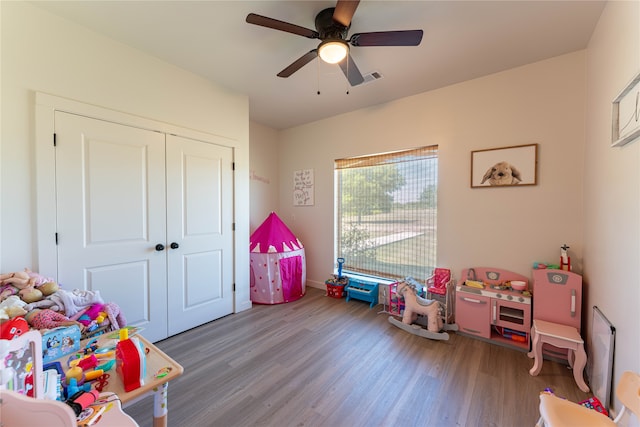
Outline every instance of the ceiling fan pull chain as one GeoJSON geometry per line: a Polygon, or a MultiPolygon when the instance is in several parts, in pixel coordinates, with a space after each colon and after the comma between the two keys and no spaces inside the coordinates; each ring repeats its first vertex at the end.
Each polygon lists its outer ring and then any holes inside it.
{"type": "Polygon", "coordinates": [[[322,61],[316,61],[317,63],[317,95],[319,95],[321,94],[320,89],[320,62],[322,61]]]}
{"type": "Polygon", "coordinates": [[[348,53],[347,56],[345,59],[347,62],[347,83],[346,88],[347,86],[346,95],[349,95],[349,83],[348,85],[349,79],[349,60],[350,58],[348,53]]]}

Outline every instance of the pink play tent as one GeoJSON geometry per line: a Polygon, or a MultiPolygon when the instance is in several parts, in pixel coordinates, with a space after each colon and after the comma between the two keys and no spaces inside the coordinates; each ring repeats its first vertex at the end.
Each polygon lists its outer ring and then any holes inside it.
{"type": "Polygon", "coordinates": [[[304,248],[302,244],[276,214],[272,212],[267,218],[253,233],[250,238],[250,297],[252,302],[260,304],[278,304],[297,300],[305,294],[306,272],[306,264],[304,248]]]}

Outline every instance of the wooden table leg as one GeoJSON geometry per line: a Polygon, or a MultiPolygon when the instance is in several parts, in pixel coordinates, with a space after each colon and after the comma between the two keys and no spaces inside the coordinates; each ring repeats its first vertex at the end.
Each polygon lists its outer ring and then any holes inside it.
{"type": "Polygon", "coordinates": [[[574,352],[575,359],[573,367],[573,373],[576,383],[580,389],[584,392],[589,392],[589,388],[584,380],[583,371],[586,364],[587,358],[585,350],[583,344],[578,344],[576,349],[574,352]]]}
{"type": "Polygon", "coordinates": [[[534,364],[529,372],[531,376],[537,376],[541,370],[543,362],[542,349],[542,345],[541,338],[536,329],[534,324],[531,331],[532,343],[532,351],[528,353],[528,357],[534,358],[534,364]]]}
{"type": "Polygon", "coordinates": [[[153,390],[154,407],[153,414],[153,427],[167,427],[167,415],[168,411],[167,402],[167,393],[168,383],[164,383],[164,384],[158,387],[153,390]]]}

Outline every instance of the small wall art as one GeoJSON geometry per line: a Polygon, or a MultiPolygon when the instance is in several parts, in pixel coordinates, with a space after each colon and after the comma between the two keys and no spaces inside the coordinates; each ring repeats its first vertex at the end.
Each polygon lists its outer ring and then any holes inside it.
{"type": "Polygon", "coordinates": [[[471,187],[474,188],[537,185],[537,152],[538,144],[529,144],[527,145],[511,146],[499,148],[484,149],[471,152],[471,187]]]}
{"type": "Polygon", "coordinates": [[[313,169],[306,169],[304,170],[300,170],[294,171],[293,182],[294,186],[293,193],[293,206],[314,206],[314,173],[313,169]]]}
{"type": "Polygon", "coordinates": [[[625,87],[619,95],[614,100],[612,104],[612,146],[622,146],[635,140],[640,137],[640,73],[638,73],[625,87]]]}

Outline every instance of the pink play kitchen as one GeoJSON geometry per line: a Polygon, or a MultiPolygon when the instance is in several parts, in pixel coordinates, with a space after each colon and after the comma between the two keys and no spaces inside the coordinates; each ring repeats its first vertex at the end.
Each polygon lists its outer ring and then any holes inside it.
{"type": "MultiPolygon", "coordinates": [[[[581,276],[570,271],[555,269],[534,269],[532,286],[527,277],[511,271],[497,268],[473,267],[462,270],[459,283],[456,288],[456,298],[455,311],[460,333],[526,351],[530,349],[532,320],[536,319],[571,326],[580,331],[581,324],[582,280],[581,276]]],[[[568,351],[545,344],[543,349],[545,356],[566,360],[568,351]]]]}
{"type": "Polygon", "coordinates": [[[526,351],[529,349],[532,307],[532,299],[528,284],[529,280],[525,276],[506,270],[494,268],[476,267],[462,270],[460,283],[456,288],[456,302],[455,306],[456,322],[459,327],[459,333],[481,338],[526,351]]]}

